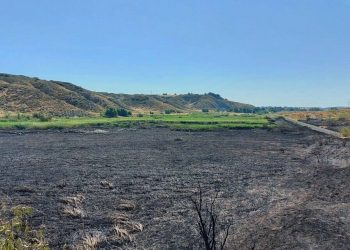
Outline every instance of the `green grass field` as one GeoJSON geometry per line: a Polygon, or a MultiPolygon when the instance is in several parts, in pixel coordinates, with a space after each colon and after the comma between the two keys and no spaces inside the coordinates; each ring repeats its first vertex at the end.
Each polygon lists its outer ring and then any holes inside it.
{"type": "Polygon", "coordinates": [[[148,115],[141,117],[120,117],[116,118],[94,117],[61,118],[53,118],[48,121],[41,121],[37,119],[30,118],[16,118],[0,119],[0,129],[60,129],[67,128],[90,127],[106,126],[127,127],[168,127],[175,130],[181,130],[200,131],[224,129],[244,129],[259,128],[271,126],[270,122],[263,116],[255,115],[240,115],[224,113],[212,113],[208,114],[204,113],[195,113],[191,114],[182,114],[160,115],[148,115]]]}

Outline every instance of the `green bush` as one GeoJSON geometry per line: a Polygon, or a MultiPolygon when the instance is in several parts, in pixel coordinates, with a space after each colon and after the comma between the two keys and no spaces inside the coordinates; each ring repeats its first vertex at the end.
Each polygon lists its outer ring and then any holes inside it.
{"type": "Polygon", "coordinates": [[[105,117],[110,118],[117,117],[118,115],[118,113],[116,109],[114,108],[107,108],[107,109],[104,114],[105,117]]]}
{"type": "Polygon", "coordinates": [[[118,110],[117,108],[117,112],[118,116],[127,117],[132,115],[133,114],[129,111],[123,108],[119,108],[118,110]]]}
{"type": "Polygon", "coordinates": [[[165,115],[166,114],[170,114],[175,113],[175,110],[171,109],[168,109],[164,110],[165,115]]]}
{"type": "Polygon", "coordinates": [[[117,109],[113,108],[109,108],[105,111],[104,116],[110,118],[111,118],[120,116],[125,117],[131,116],[132,114],[131,112],[123,108],[119,108],[117,109]]]}
{"type": "Polygon", "coordinates": [[[210,111],[208,110],[210,109],[204,108],[203,107],[202,112],[207,113],[210,111]]]}
{"type": "Polygon", "coordinates": [[[1,204],[0,219],[0,249],[8,250],[25,249],[31,249],[44,250],[49,249],[47,241],[44,238],[44,233],[42,229],[38,230],[33,230],[28,223],[28,218],[33,214],[33,209],[29,207],[23,206],[18,206],[14,207],[10,210],[12,214],[8,220],[5,219],[7,211],[5,206],[1,204]]]}
{"type": "Polygon", "coordinates": [[[136,117],[143,117],[144,115],[140,113],[136,115],[138,116],[136,117]]]}
{"type": "Polygon", "coordinates": [[[22,130],[26,129],[26,126],[23,124],[16,124],[13,126],[17,129],[22,130]]]}

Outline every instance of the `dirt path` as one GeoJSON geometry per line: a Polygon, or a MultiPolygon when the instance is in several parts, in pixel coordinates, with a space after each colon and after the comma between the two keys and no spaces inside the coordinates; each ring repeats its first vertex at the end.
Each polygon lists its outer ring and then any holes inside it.
{"type": "Polygon", "coordinates": [[[308,128],[317,132],[322,133],[326,135],[328,135],[341,139],[345,139],[345,138],[341,133],[327,129],[321,127],[306,123],[295,120],[287,117],[283,117],[286,121],[299,126],[308,128]]]}

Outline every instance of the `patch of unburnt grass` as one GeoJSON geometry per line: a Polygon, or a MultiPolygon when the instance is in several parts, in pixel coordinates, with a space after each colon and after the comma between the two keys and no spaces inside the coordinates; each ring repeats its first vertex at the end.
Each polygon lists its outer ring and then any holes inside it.
{"type": "Polygon", "coordinates": [[[29,222],[29,218],[33,215],[34,210],[30,207],[20,205],[8,208],[3,202],[0,206],[0,249],[8,250],[23,249],[31,249],[44,250],[48,249],[48,243],[44,236],[44,226],[38,229],[33,229],[29,222]]]}

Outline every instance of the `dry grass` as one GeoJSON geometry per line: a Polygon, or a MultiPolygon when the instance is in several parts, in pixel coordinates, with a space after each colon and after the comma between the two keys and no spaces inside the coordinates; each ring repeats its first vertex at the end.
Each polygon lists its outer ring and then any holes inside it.
{"type": "Polygon", "coordinates": [[[136,204],[132,201],[122,201],[124,202],[120,204],[117,208],[118,210],[131,211],[135,209],[136,208],[136,204]]]}
{"type": "Polygon", "coordinates": [[[340,129],[340,134],[341,132],[342,136],[346,137],[350,137],[350,128],[346,127],[340,129]]]}
{"type": "Polygon", "coordinates": [[[84,236],[83,239],[82,245],[84,250],[93,250],[98,249],[99,245],[106,240],[106,239],[105,235],[101,232],[92,232],[94,233],[89,233],[84,236]]]}
{"type": "Polygon", "coordinates": [[[113,229],[115,234],[116,239],[120,241],[132,241],[133,239],[133,238],[129,233],[127,230],[122,228],[117,225],[115,225],[113,229]]]}
{"type": "Polygon", "coordinates": [[[350,120],[350,109],[341,109],[337,110],[317,111],[310,111],[290,112],[283,112],[282,115],[291,118],[295,120],[319,119],[329,119],[336,120],[343,119],[350,120]]]}
{"type": "Polygon", "coordinates": [[[64,215],[77,218],[81,218],[84,217],[84,212],[81,208],[73,207],[67,205],[63,207],[62,212],[64,215]]]}
{"type": "Polygon", "coordinates": [[[61,211],[63,215],[72,217],[77,218],[81,218],[85,216],[85,214],[82,208],[81,209],[82,203],[85,198],[83,195],[76,195],[78,196],[68,197],[61,199],[61,202],[65,204],[63,206],[61,210],[61,211]]]}
{"type": "Polygon", "coordinates": [[[109,189],[113,189],[114,187],[114,186],[111,182],[105,181],[101,181],[100,184],[103,188],[109,189]]]}
{"type": "Polygon", "coordinates": [[[127,230],[128,232],[135,233],[143,231],[143,226],[141,223],[130,220],[128,216],[124,214],[119,214],[118,212],[112,219],[116,226],[117,225],[127,230]]]}
{"type": "Polygon", "coordinates": [[[111,217],[114,224],[113,230],[115,235],[116,239],[120,241],[132,241],[133,239],[133,234],[140,232],[142,232],[144,228],[142,224],[138,222],[132,221],[127,215],[119,213],[118,213],[111,217]]]}

